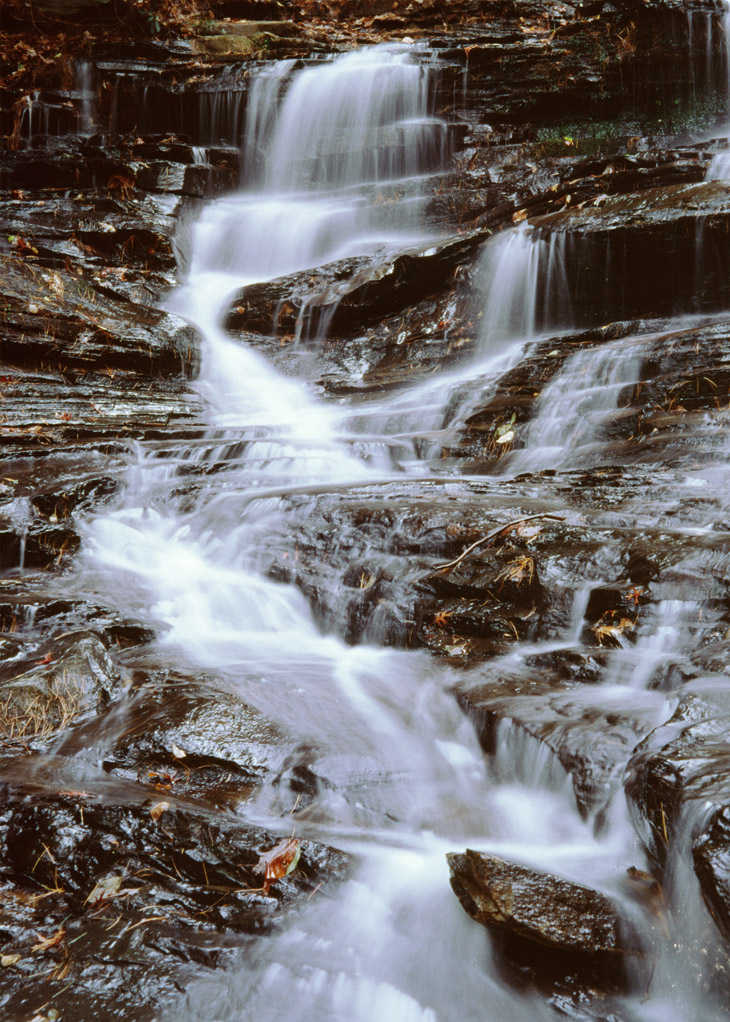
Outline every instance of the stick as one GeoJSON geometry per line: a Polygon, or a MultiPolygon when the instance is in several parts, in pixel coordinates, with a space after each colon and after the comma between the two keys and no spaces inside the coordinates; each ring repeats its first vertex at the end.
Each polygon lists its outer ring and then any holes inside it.
{"type": "Polygon", "coordinates": [[[441,571],[455,567],[469,555],[472,551],[490,541],[509,529],[520,524],[538,519],[547,518],[558,521],[565,521],[563,517],[550,513],[540,513],[511,521],[487,534],[470,545],[454,560],[441,564],[435,565],[433,570],[437,571],[441,571]]]}

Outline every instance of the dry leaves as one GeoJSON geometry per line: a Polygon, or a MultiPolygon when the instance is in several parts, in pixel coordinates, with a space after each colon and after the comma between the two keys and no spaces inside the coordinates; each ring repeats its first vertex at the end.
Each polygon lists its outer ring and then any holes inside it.
{"type": "Polygon", "coordinates": [[[265,896],[274,882],[287,876],[293,872],[297,865],[301,854],[301,844],[297,839],[291,838],[281,842],[268,851],[261,854],[258,862],[254,868],[254,872],[264,873],[263,892],[265,896]]]}
{"type": "Polygon", "coordinates": [[[162,814],[170,808],[170,803],[163,801],[157,803],[150,808],[150,815],[155,822],[160,818],[162,814]]]}
{"type": "Polygon", "coordinates": [[[34,952],[41,951],[45,951],[57,946],[63,942],[66,932],[65,928],[59,927],[55,934],[49,937],[44,937],[39,933],[36,934],[40,941],[30,949],[34,952]]]}
{"type": "Polygon", "coordinates": [[[97,882],[93,889],[86,899],[85,904],[92,906],[97,906],[112,900],[114,898],[137,893],[137,889],[128,889],[120,887],[124,877],[117,875],[111,875],[97,882]]]}

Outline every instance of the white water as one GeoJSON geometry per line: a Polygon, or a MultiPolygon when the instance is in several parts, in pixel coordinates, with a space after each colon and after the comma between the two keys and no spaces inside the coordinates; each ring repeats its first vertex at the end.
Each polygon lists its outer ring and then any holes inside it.
{"type": "Polygon", "coordinates": [[[80,135],[90,136],[98,129],[99,111],[99,105],[95,79],[95,73],[93,65],[87,61],[80,60],[76,64],[74,89],[77,95],[79,104],[78,131],[80,135]]]}
{"type": "Polygon", "coordinates": [[[552,379],[535,403],[534,417],[526,432],[525,447],[509,459],[509,470],[514,473],[566,466],[576,467],[599,460],[606,430],[615,419],[621,397],[639,381],[645,342],[643,338],[631,338],[603,345],[597,349],[578,350],[552,379]]]}
{"type": "MultiPolygon", "coordinates": [[[[730,152],[722,152],[712,157],[705,176],[705,181],[725,181],[730,180],[730,152]]],[[[722,21],[725,47],[724,58],[725,65],[728,75],[728,101],[730,105],[730,0],[720,0],[723,11],[722,21]]],[[[730,145],[730,134],[727,139],[730,145]]]]}
{"type": "MultiPolygon", "coordinates": [[[[555,1018],[553,1012],[532,997],[505,987],[494,970],[486,932],[469,920],[449,889],[444,852],[476,846],[616,893],[625,869],[643,862],[635,838],[620,804],[606,833],[599,836],[579,817],[571,791],[550,760],[527,776],[506,775],[509,762],[525,754],[502,748],[496,775],[489,772],[474,735],[448,690],[455,679],[441,664],[421,654],[344,645],[337,636],[321,634],[300,591],[265,578],[267,535],[287,531],[288,504],[269,491],[374,480],[395,469],[386,454],[358,457],[340,435],[341,414],[316,399],[301,382],[280,376],[259,354],[227,338],[219,324],[229,298],[239,287],[348,255],[383,252],[425,241],[417,178],[437,161],[444,130],[430,115],[428,76],[409,47],[388,47],[351,54],[299,73],[286,90],[276,75],[253,90],[248,118],[260,171],[256,190],[219,200],[206,208],[194,230],[189,275],[172,302],[204,335],[199,387],[213,428],[208,464],[221,466],[216,484],[181,506],[171,494],[185,479],[144,449],[129,470],[125,494],[115,509],[87,523],[79,569],[107,598],[157,624],[161,648],[219,675],[228,687],[316,749],[323,773],[333,761],[354,783],[323,791],[313,807],[297,819],[298,833],[331,842],[356,854],[361,864],[354,877],[330,896],[317,897],[282,934],[259,941],[230,972],[195,984],[167,1018],[196,1020],[346,1022],[519,1022],[555,1018]],[[372,187],[400,184],[401,201],[383,210],[371,202],[372,187]]],[[[518,338],[536,327],[534,307],[519,312],[524,293],[499,284],[508,307],[500,312],[497,285],[489,294],[487,343],[518,338]]],[[[272,816],[266,795],[243,808],[248,817],[289,833],[293,821],[272,816]]],[[[400,399],[404,415],[428,393],[443,416],[443,399],[422,388],[400,399]]],[[[386,409],[369,411],[369,429],[385,428],[386,409]]],[[[518,248],[524,262],[524,235],[516,232],[503,245],[518,248]]],[[[632,1019],[653,1017],[637,1002],[628,1007],[632,1019]]],[[[691,1022],[689,1015],[665,1015],[674,1022],[691,1022]]]]}

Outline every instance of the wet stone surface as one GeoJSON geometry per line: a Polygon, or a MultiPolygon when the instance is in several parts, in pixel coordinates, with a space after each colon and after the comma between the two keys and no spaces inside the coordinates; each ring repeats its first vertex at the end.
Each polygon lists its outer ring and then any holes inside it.
{"type": "Polygon", "coordinates": [[[502,953],[515,967],[554,977],[562,969],[573,979],[611,985],[626,983],[624,956],[637,957],[640,953],[640,944],[628,921],[622,919],[618,905],[598,891],[509,862],[492,855],[468,850],[448,855],[451,884],[465,911],[478,922],[499,934],[503,941],[502,953]]]}
{"type": "Polygon", "coordinates": [[[241,941],[236,935],[262,933],[271,927],[280,909],[314,893],[324,879],[343,874],[348,863],[341,853],[304,841],[296,870],[264,892],[256,867],[261,855],[277,845],[279,836],[162,799],[137,803],[102,801],[83,791],[60,792],[54,796],[32,787],[5,785],[0,823],[0,935],[3,955],[13,960],[1,995],[4,1010],[12,1015],[37,1010],[49,995],[66,1018],[79,1019],[103,1012],[132,1013],[135,1018],[151,1017],[154,1003],[180,989],[187,967],[222,965],[241,941]],[[27,980],[43,969],[43,991],[27,980]],[[123,987],[116,980],[120,967],[125,976],[123,987]]]}

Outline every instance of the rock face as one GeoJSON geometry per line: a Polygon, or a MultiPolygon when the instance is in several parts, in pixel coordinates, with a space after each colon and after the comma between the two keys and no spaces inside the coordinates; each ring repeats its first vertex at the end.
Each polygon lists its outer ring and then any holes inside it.
{"type": "Polygon", "coordinates": [[[729,302],[726,242],[729,187],[720,181],[700,185],[675,185],[662,189],[650,189],[637,195],[603,200],[599,206],[540,217],[533,223],[538,236],[549,246],[551,256],[561,263],[565,289],[559,298],[548,293],[538,297],[546,324],[560,325],[561,313],[576,325],[594,325],[606,321],[608,317],[643,318],[726,308],[729,302]]]}
{"type": "Polygon", "coordinates": [[[488,854],[468,850],[464,853],[450,853],[448,859],[452,887],[466,912],[477,921],[504,938],[504,952],[507,958],[536,972],[553,972],[561,966],[584,981],[599,977],[616,983],[621,973],[623,956],[639,954],[639,945],[636,937],[621,917],[617,907],[610,899],[594,890],[508,862],[488,854]]]}

